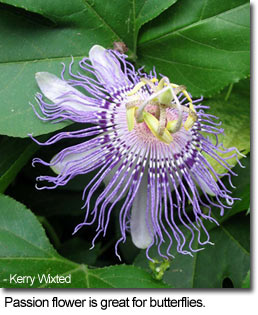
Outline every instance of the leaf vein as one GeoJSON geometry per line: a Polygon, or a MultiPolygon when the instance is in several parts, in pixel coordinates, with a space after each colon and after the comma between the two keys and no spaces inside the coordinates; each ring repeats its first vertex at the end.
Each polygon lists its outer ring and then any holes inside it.
{"type": "Polygon", "coordinates": [[[183,26],[183,27],[166,33],[158,37],[154,37],[147,40],[143,42],[141,42],[142,47],[143,46],[152,42],[163,39],[163,38],[177,33],[192,28],[208,21],[212,19],[214,19],[214,17],[218,18],[219,16],[229,12],[236,11],[243,8],[243,7],[247,7],[249,4],[247,3],[240,6],[230,9],[219,14],[218,15],[209,17],[203,20],[200,20],[196,22],[189,25],[183,26]]]}
{"type": "Polygon", "coordinates": [[[43,249],[40,247],[32,243],[19,235],[18,235],[11,231],[7,230],[3,228],[0,228],[0,231],[2,231],[6,233],[6,232],[13,235],[17,238],[22,240],[38,250],[46,254],[50,257],[55,257],[55,256],[51,254],[44,249],[43,249]]]}
{"type": "MultiPolygon", "coordinates": [[[[144,7],[147,1],[148,0],[145,0],[143,4],[136,17],[137,18],[138,18],[144,7]]],[[[134,1],[135,0],[133,0],[133,1],[134,1]]]]}
{"type": "Polygon", "coordinates": [[[204,4],[202,8],[201,13],[199,20],[200,22],[202,20],[205,9],[207,5],[207,0],[205,0],[204,4]]]}
{"type": "Polygon", "coordinates": [[[199,44],[199,45],[214,49],[215,50],[221,51],[223,52],[238,53],[236,54],[240,53],[244,53],[248,52],[249,54],[250,50],[239,50],[235,51],[223,49],[217,47],[204,43],[201,42],[193,39],[187,36],[183,35],[180,33],[178,33],[179,36],[194,43],[199,44]]]}
{"type": "Polygon", "coordinates": [[[230,24],[237,25],[237,26],[245,28],[250,29],[250,26],[245,25],[241,24],[231,21],[227,20],[228,19],[223,18],[220,16],[218,16],[217,19],[224,21],[230,24]]]}
{"type": "Polygon", "coordinates": [[[243,252],[245,252],[246,255],[250,256],[250,254],[240,243],[237,239],[233,237],[233,235],[224,227],[226,226],[221,225],[222,230],[228,235],[230,239],[234,241],[243,252]]]}
{"type": "Polygon", "coordinates": [[[104,23],[107,27],[115,36],[119,41],[123,41],[120,37],[113,29],[104,19],[91,5],[87,2],[87,0],[84,1],[86,2],[84,2],[88,7],[89,8],[91,9],[93,13],[97,16],[100,21],[104,23]]]}
{"type": "Polygon", "coordinates": [[[204,67],[191,64],[184,63],[176,61],[164,59],[159,57],[155,57],[150,55],[144,55],[144,57],[145,57],[161,61],[162,62],[174,64],[177,64],[194,68],[206,70],[211,71],[217,71],[226,72],[226,73],[230,72],[234,73],[236,71],[231,71],[227,69],[213,68],[204,67]]]}

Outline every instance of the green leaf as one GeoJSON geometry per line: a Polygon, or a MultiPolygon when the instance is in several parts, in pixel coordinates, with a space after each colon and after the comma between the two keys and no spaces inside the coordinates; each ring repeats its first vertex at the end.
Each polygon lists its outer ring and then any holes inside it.
{"type": "Polygon", "coordinates": [[[248,0],[233,0],[223,1],[211,0],[207,1],[203,0],[180,0],[163,13],[157,18],[144,26],[140,33],[138,50],[139,64],[145,64],[149,70],[155,65],[158,72],[169,77],[175,83],[185,85],[190,93],[195,96],[210,96],[230,83],[235,82],[250,75],[250,5],[248,0]]]}
{"type": "MultiPolygon", "coordinates": [[[[136,43],[139,29],[144,24],[157,16],[163,11],[176,2],[178,0],[167,0],[158,2],[154,0],[139,0],[107,1],[104,6],[102,0],[75,0],[72,2],[63,2],[63,0],[48,1],[44,0],[33,1],[33,0],[19,0],[1,0],[1,2],[15,6],[42,15],[57,24],[68,26],[68,34],[70,26],[75,26],[74,34],[76,29],[81,31],[80,35],[86,37],[86,41],[80,40],[82,45],[87,49],[97,42],[103,42],[110,46],[114,40],[126,42],[131,51],[136,51],[136,43]]],[[[84,54],[80,47],[76,47],[78,54],[84,54]]],[[[69,49],[72,47],[66,47],[69,49]]]]}
{"type": "MultiPolygon", "coordinates": [[[[241,153],[246,154],[250,151],[250,80],[243,80],[233,86],[229,97],[227,94],[227,89],[210,99],[205,100],[203,104],[210,106],[210,110],[208,112],[218,117],[222,122],[222,127],[224,130],[224,135],[219,135],[219,141],[225,148],[236,147],[241,153]]],[[[207,157],[207,158],[218,174],[219,173],[224,173],[226,169],[214,160],[214,159],[207,157]]],[[[233,158],[226,161],[233,166],[238,162],[233,158]]],[[[222,154],[224,153],[217,153],[224,158],[232,155],[232,153],[222,154]]]]}
{"type": "Polygon", "coordinates": [[[242,288],[248,288],[249,290],[250,286],[250,269],[247,274],[245,279],[244,280],[242,284],[242,288]]]}
{"type": "Polygon", "coordinates": [[[102,268],[90,269],[85,265],[79,265],[60,256],[55,250],[49,242],[42,227],[33,214],[21,204],[6,196],[0,194],[0,286],[8,288],[13,287],[23,288],[30,287],[30,283],[10,283],[10,275],[27,276],[35,276],[36,280],[31,287],[37,287],[62,288],[66,287],[73,288],[167,288],[168,286],[160,281],[156,281],[145,271],[137,267],[124,265],[120,265],[102,268]],[[71,274],[71,283],[57,284],[59,283],[40,283],[37,276],[42,274],[56,276],[56,275],[68,277],[71,274]]]}
{"type": "Polygon", "coordinates": [[[34,77],[36,72],[45,71],[60,75],[62,68],[61,61],[68,65],[71,61],[71,56],[75,56],[75,64],[86,55],[91,47],[96,43],[112,49],[114,41],[123,41],[130,47],[128,52],[131,56],[135,55],[138,32],[142,25],[159,14],[177,0],[167,0],[158,2],[154,0],[147,0],[132,1],[128,0],[118,1],[106,1],[104,5],[102,0],[82,0],[66,1],[61,0],[49,1],[44,0],[0,1],[16,7],[0,5],[0,27],[1,37],[5,44],[1,47],[0,68],[0,82],[4,82],[0,88],[1,108],[0,133],[11,136],[22,137],[27,137],[28,133],[33,133],[34,136],[51,132],[65,127],[67,123],[52,124],[40,121],[35,115],[29,104],[38,90],[34,77]],[[23,8],[17,10],[15,7],[23,8]],[[19,42],[19,49],[16,48],[19,42]]]}
{"type": "MultiPolygon", "coordinates": [[[[35,73],[41,71],[47,71],[60,75],[62,67],[60,64],[61,60],[59,60],[48,58],[50,60],[17,62],[10,62],[0,63],[0,82],[4,82],[0,89],[1,108],[0,127],[0,133],[6,135],[16,137],[28,137],[28,134],[32,134],[36,136],[40,134],[45,134],[65,127],[68,123],[61,122],[63,123],[53,124],[49,122],[44,122],[37,118],[29,102],[32,102],[35,106],[34,96],[36,92],[39,92],[35,79],[35,73]]],[[[67,65],[72,58],[64,58],[64,61],[67,65]]]]}
{"type": "Polygon", "coordinates": [[[71,60],[71,55],[75,56],[75,64],[88,53],[91,46],[95,44],[100,44],[108,48],[112,47],[114,41],[124,41],[129,48],[128,54],[133,58],[139,57],[138,64],[145,65],[150,69],[155,64],[157,71],[169,76],[172,81],[186,85],[192,94],[198,94],[209,95],[220,89],[229,83],[235,82],[249,74],[249,55],[248,51],[249,33],[249,7],[246,0],[228,1],[223,2],[198,0],[194,2],[187,0],[180,0],[174,6],[175,0],[157,1],[153,0],[125,1],[108,1],[103,7],[103,1],[95,0],[64,2],[60,0],[52,1],[41,0],[37,1],[29,0],[19,1],[7,0],[0,2],[12,5],[0,5],[0,31],[5,44],[1,47],[0,68],[0,79],[2,83],[0,93],[2,114],[0,120],[0,133],[12,136],[26,137],[28,133],[32,133],[36,136],[63,128],[67,123],[52,124],[43,122],[36,118],[29,104],[38,90],[34,78],[34,74],[39,71],[48,71],[59,75],[62,68],[60,63],[64,62],[67,66],[71,60]],[[163,10],[167,10],[142,30],[139,42],[138,33],[142,25],[159,15],[163,10]]]}
{"type": "MultiPolygon", "coordinates": [[[[209,233],[211,242],[216,244],[213,246],[206,245],[205,249],[194,254],[194,257],[178,254],[175,247],[172,253],[175,257],[171,262],[171,266],[169,270],[165,271],[163,280],[176,288],[218,288],[222,287],[224,279],[229,278],[235,287],[240,288],[245,277],[250,267],[249,246],[250,239],[249,222],[249,218],[244,215],[236,216],[225,222],[221,226],[212,229],[209,233]]],[[[135,265],[148,269],[147,263],[144,258],[145,253],[142,251],[135,261],[135,265]]],[[[195,240],[194,248],[197,248],[197,241],[195,240]]],[[[160,260],[160,257],[155,257],[153,253],[152,257],[160,260]]]]}
{"type": "Polygon", "coordinates": [[[94,250],[90,250],[88,249],[92,246],[91,243],[84,240],[78,237],[74,237],[63,243],[59,249],[60,254],[68,259],[81,264],[94,265],[96,265],[96,260],[97,260],[100,247],[100,243],[97,243],[94,248],[94,250]]]}
{"type": "Polygon", "coordinates": [[[28,257],[41,258],[50,258],[57,255],[54,249],[48,240],[41,225],[39,223],[34,215],[27,209],[24,206],[8,196],[0,195],[0,249],[0,257],[6,259],[7,257],[10,259],[17,257],[27,259],[28,257]]]}
{"type": "Polygon", "coordinates": [[[4,192],[5,190],[13,180],[21,169],[26,163],[29,159],[37,150],[37,145],[30,140],[32,139],[24,139],[4,137],[2,136],[0,139],[1,154],[0,167],[0,192],[4,192]]]}

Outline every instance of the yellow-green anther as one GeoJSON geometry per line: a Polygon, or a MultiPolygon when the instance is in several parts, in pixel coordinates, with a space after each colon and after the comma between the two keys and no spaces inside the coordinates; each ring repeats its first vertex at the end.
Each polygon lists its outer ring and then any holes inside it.
{"type": "Polygon", "coordinates": [[[126,110],[127,121],[128,129],[130,131],[132,131],[134,127],[135,115],[135,108],[137,107],[132,107],[126,110]]]}
{"type": "Polygon", "coordinates": [[[126,94],[129,96],[133,95],[141,89],[146,83],[142,81],[140,82],[139,83],[135,85],[133,89],[126,94]]]}
{"type": "Polygon", "coordinates": [[[190,130],[196,121],[197,120],[197,116],[195,112],[191,111],[190,111],[186,121],[185,121],[184,126],[185,130],[188,130],[186,131],[190,130]]]}
{"type": "MultiPolygon", "coordinates": [[[[170,121],[168,122],[166,127],[169,132],[173,133],[179,130],[178,126],[179,128],[178,123],[179,123],[178,120],[172,120],[174,121],[170,121]]],[[[180,127],[181,129],[181,126],[180,127]]]]}
{"type": "Polygon", "coordinates": [[[159,132],[159,122],[157,118],[151,114],[145,111],[143,111],[143,118],[148,127],[154,136],[160,140],[167,144],[169,144],[172,142],[173,138],[172,136],[166,128],[165,129],[163,135],[159,135],[158,130],[159,132]]]}

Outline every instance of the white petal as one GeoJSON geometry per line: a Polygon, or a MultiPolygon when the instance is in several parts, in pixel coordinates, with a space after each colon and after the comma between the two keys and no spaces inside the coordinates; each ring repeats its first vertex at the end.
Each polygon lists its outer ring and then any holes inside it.
{"type": "Polygon", "coordinates": [[[135,246],[142,249],[146,248],[151,244],[152,240],[152,230],[153,230],[150,216],[149,212],[146,217],[147,199],[147,183],[148,177],[146,172],[143,177],[141,182],[132,207],[130,224],[132,240],[135,246]]]}
{"type": "MultiPolygon", "coordinates": [[[[66,168],[68,168],[72,166],[72,163],[76,163],[76,161],[80,161],[81,167],[83,164],[83,159],[85,159],[85,163],[91,152],[90,150],[85,152],[79,153],[68,153],[64,158],[64,159],[52,166],[51,167],[53,171],[57,174],[59,174],[66,168]],[[69,166],[68,164],[69,162],[69,166]]],[[[56,156],[54,156],[51,161],[50,163],[51,163],[55,160],[56,156]]]]}
{"type": "Polygon", "coordinates": [[[35,76],[37,82],[39,87],[44,95],[53,102],[59,101],[61,97],[65,94],[71,93],[72,96],[74,92],[79,95],[82,94],[74,88],[72,87],[66,82],[62,80],[55,75],[47,72],[37,72],[35,76]]]}
{"type": "Polygon", "coordinates": [[[61,104],[72,109],[86,111],[93,110],[88,107],[89,103],[86,100],[84,95],[64,81],[59,78],[55,75],[47,72],[39,72],[35,74],[36,80],[40,89],[45,96],[50,100],[55,103],[59,102],[66,99],[70,100],[65,102],[61,104]]]}
{"type": "Polygon", "coordinates": [[[96,70],[96,74],[99,81],[108,87],[114,87],[118,86],[122,84],[128,84],[129,82],[126,75],[122,71],[118,60],[115,61],[115,57],[110,54],[108,50],[99,45],[94,45],[89,52],[89,57],[92,64],[96,70]]]}
{"type": "Polygon", "coordinates": [[[196,176],[198,180],[196,183],[200,186],[201,189],[211,196],[215,196],[216,194],[217,193],[213,193],[215,192],[211,190],[210,186],[207,185],[207,184],[200,176],[196,175],[196,176]]]}

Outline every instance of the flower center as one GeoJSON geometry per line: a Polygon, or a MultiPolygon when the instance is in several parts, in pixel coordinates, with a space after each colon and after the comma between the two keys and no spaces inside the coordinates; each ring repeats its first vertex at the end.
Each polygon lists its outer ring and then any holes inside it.
{"type": "Polygon", "coordinates": [[[136,124],[140,124],[144,122],[155,137],[166,144],[170,144],[173,140],[172,134],[176,133],[183,126],[187,131],[191,128],[197,119],[197,115],[194,108],[192,101],[184,86],[180,86],[169,82],[168,78],[164,77],[159,81],[155,78],[151,80],[144,78],[137,84],[134,87],[128,94],[130,100],[126,105],[127,123],[129,132],[133,130],[136,124]],[[180,104],[177,94],[181,92],[185,95],[189,102],[189,107],[180,104]],[[142,100],[139,92],[146,84],[150,92],[145,100],[142,100]],[[170,117],[171,109],[177,110],[177,115],[175,119],[170,117]],[[187,118],[183,121],[183,112],[187,112],[187,118]]]}

